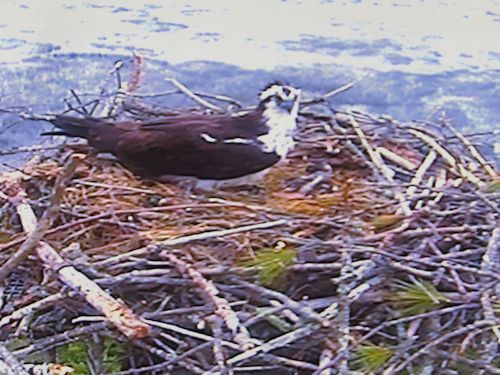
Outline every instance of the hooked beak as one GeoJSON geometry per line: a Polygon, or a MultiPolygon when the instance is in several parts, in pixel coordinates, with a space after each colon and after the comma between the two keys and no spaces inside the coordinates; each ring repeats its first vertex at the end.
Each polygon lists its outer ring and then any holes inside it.
{"type": "Polygon", "coordinates": [[[281,103],[280,106],[290,112],[294,111],[297,106],[298,109],[299,99],[300,101],[301,90],[297,89],[295,89],[295,96],[293,100],[289,100],[281,103]]]}

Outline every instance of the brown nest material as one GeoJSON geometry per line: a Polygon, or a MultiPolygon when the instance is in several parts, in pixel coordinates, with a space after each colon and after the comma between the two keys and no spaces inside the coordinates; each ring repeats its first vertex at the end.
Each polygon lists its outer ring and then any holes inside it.
{"type": "MultiPolygon", "coordinates": [[[[358,112],[328,112],[319,100],[302,109],[299,146],[287,160],[273,169],[257,189],[193,193],[180,186],[140,180],[113,161],[101,159],[80,147],[66,146],[56,155],[28,163],[21,173],[5,174],[0,184],[2,190],[0,275],[5,279],[0,327],[3,343],[19,362],[37,361],[35,354],[49,354],[72,341],[86,342],[92,348],[111,338],[125,348],[118,374],[207,373],[331,374],[336,373],[422,373],[426,369],[469,369],[498,374],[499,307],[498,176],[469,140],[444,121],[440,127],[427,123],[401,124],[388,117],[374,117],[358,112]],[[41,220],[26,229],[30,207],[41,220]],[[17,262],[6,266],[31,241],[31,248],[17,262]]],[[[136,114],[146,108],[135,99],[123,107],[136,114]]],[[[102,358],[94,354],[92,360],[102,365],[102,358]]]]}

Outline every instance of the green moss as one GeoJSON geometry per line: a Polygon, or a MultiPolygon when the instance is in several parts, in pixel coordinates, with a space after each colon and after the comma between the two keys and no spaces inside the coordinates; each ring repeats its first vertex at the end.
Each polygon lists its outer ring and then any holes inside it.
{"type": "MultiPolygon", "coordinates": [[[[75,370],[75,375],[84,375],[91,374],[88,364],[88,359],[89,345],[93,344],[88,341],[78,341],[62,346],[58,348],[58,354],[59,362],[65,365],[73,367],[75,370]]],[[[102,344],[103,348],[101,353],[100,360],[102,364],[102,369],[104,373],[111,374],[118,372],[122,370],[122,365],[125,354],[125,345],[112,338],[105,338],[102,344]]]]}
{"type": "Polygon", "coordinates": [[[104,350],[102,356],[102,361],[106,370],[106,373],[112,373],[121,371],[123,369],[122,366],[123,361],[126,352],[124,344],[117,341],[111,338],[106,338],[104,344],[104,350]]]}
{"type": "Polygon", "coordinates": [[[87,351],[88,347],[86,343],[87,342],[79,341],[77,342],[73,342],[63,346],[59,347],[57,351],[59,362],[65,365],[73,367],[75,371],[75,375],[84,375],[91,374],[87,364],[87,351]]]}

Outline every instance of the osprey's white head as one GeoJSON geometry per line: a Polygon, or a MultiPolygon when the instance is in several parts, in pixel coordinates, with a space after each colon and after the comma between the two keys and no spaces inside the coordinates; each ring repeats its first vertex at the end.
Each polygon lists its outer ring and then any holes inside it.
{"type": "Polygon", "coordinates": [[[267,86],[259,95],[260,101],[259,107],[263,110],[271,109],[293,116],[297,116],[301,91],[291,86],[276,82],[267,86]]]}
{"type": "Polygon", "coordinates": [[[260,93],[260,101],[259,108],[266,124],[269,128],[269,132],[258,139],[264,144],[263,150],[269,152],[276,152],[280,157],[285,157],[289,150],[294,146],[293,133],[296,127],[296,121],[299,108],[300,90],[293,87],[276,82],[269,85],[260,93]]]}

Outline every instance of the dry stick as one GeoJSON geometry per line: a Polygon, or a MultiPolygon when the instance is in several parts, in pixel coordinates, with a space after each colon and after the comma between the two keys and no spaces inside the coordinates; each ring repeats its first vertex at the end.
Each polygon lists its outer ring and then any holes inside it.
{"type": "MultiPolygon", "coordinates": [[[[500,264],[500,226],[498,226],[493,230],[487,245],[486,251],[483,255],[481,265],[481,269],[486,272],[495,272],[498,268],[500,264]]],[[[494,319],[495,316],[494,309],[491,302],[491,290],[486,290],[481,297],[481,301],[484,313],[485,318],[490,319],[494,319]]],[[[500,343],[500,327],[493,327],[493,331],[500,343]]]]}
{"type": "Polygon", "coordinates": [[[349,279],[353,277],[354,271],[352,263],[352,257],[348,251],[342,251],[342,260],[343,266],[340,271],[338,290],[339,294],[338,303],[335,304],[338,311],[336,319],[338,333],[337,338],[338,350],[343,353],[343,354],[339,361],[338,370],[339,375],[345,375],[349,373],[348,362],[350,355],[349,345],[351,332],[351,327],[350,323],[351,317],[351,301],[349,297],[349,293],[352,289],[352,284],[349,283],[349,279]]]}
{"type": "MultiPolygon", "coordinates": [[[[480,304],[469,304],[467,305],[455,306],[416,315],[397,319],[384,322],[371,330],[353,343],[351,347],[351,351],[357,347],[379,332],[391,326],[413,321],[417,319],[420,319],[438,316],[463,310],[468,309],[476,309],[480,304]]],[[[343,354],[342,352],[336,355],[330,362],[325,364],[321,367],[314,373],[311,375],[319,375],[321,370],[332,367],[336,364],[343,354]]]]}
{"type": "Polygon", "coordinates": [[[25,375],[29,375],[29,373],[11,352],[0,342],[0,370],[2,374],[25,375]]]}
{"type": "Polygon", "coordinates": [[[109,327],[108,322],[101,322],[83,326],[77,327],[70,330],[40,339],[28,341],[29,346],[17,349],[12,353],[19,357],[24,358],[35,353],[45,352],[55,347],[63,345],[70,342],[75,341],[85,336],[89,336],[97,333],[101,333],[109,327]]]}
{"type": "MultiPolygon", "coordinates": [[[[485,318],[486,319],[493,320],[495,319],[495,315],[496,313],[491,300],[491,290],[489,289],[482,294],[481,299],[481,303],[483,310],[483,314],[485,318]]],[[[496,337],[499,343],[500,341],[500,326],[492,326],[492,330],[496,337]]]]}
{"type": "Polygon", "coordinates": [[[22,153],[34,152],[50,150],[58,149],[61,147],[58,145],[54,146],[54,145],[50,146],[42,146],[20,147],[15,147],[5,150],[1,150],[0,152],[0,156],[22,153]]]}
{"type": "Polygon", "coordinates": [[[226,353],[223,348],[221,344],[221,340],[223,336],[222,324],[223,320],[219,319],[219,317],[211,316],[206,319],[209,323],[211,327],[214,338],[212,343],[213,361],[217,364],[219,371],[223,374],[229,373],[226,367],[225,363],[226,353]]]}
{"type": "Polygon", "coordinates": [[[322,97],[305,101],[300,102],[301,106],[302,106],[321,103],[325,101],[325,100],[329,98],[337,95],[350,89],[355,85],[365,78],[368,74],[363,74],[363,75],[355,80],[337,88],[337,89],[332,90],[322,96],[322,97]]]}
{"type": "Polygon", "coordinates": [[[293,311],[297,314],[308,320],[314,321],[320,323],[323,327],[327,327],[330,323],[329,320],[317,313],[310,307],[294,300],[283,293],[260,286],[243,280],[239,280],[238,284],[257,293],[258,293],[280,301],[289,309],[293,311]]]}
{"type": "Polygon", "coordinates": [[[451,130],[457,137],[468,149],[470,153],[479,163],[490,176],[491,177],[496,177],[497,175],[494,169],[468,139],[461,133],[448,121],[443,121],[443,124],[451,130]]]}
{"type": "Polygon", "coordinates": [[[117,79],[118,87],[116,94],[108,98],[100,112],[100,117],[110,117],[117,111],[118,105],[122,105],[125,97],[127,93],[126,89],[127,89],[126,85],[122,83],[119,71],[123,67],[123,63],[120,59],[119,61],[115,62],[113,69],[109,74],[116,74],[117,79]]]}
{"type": "Polygon", "coordinates": [[[412,134],[426,143],[436,151],[452,168],[452,170],[457,171],[464,178],[473,183],[477,186],[481,188],[484,184],[480,179],[467,169],[464,165],[460,163],[443,147],[435,140],[431,137],[423,132],[415,129],[408,129],[408,132],[412,134]]]}
{"type": "Polygon", "coordinates": [[[239,233],[262,229],[267,229],[288,223],[283,219],[278,220],[249,225],[223,230],[218,230],[200,233],[161,241],[147,247],[138,249],[112,257],[102,261],[93,263],[100,266],[112,264],[134,256],[140,256],[145,255],[159,247],[177,246],[185,244],[190,242],[209,239],[216,238],[239,233]]]}
{"type": "Polygon", "coordinates": [[[99,187],[111,189],[124,190],[133,192],[138,193],[149,194],[153,195],[158,193],[157,192],[150,190],[143,189],[126,186],[114,185],[103,183],[92,182],[79,179],[74,179],[73,183],[81,185],[96,187],[99,187]]]}
{"type": "Polygon", "coordinates": [[[187,87],[183,84],[174,78],[167,78],[165,79],[176,87],[183,93],[195,101],[199,104],[207,108],[215,111],[222,112],[221,108],[209,102],[197,95],[187,87]]]}
{"type": "Polygon", "coordinates": [[[240,362],[262,354],[264,354],[279,348],[284,347],[293,342],[302,339],[311,335],[322,327],[318,324],[309,324],[308,326],[297,329],[272,339],[266,343],[244,352],[236,355],[226,361],[227,365],[234,365],[240,362]]]}
{"type": "Polygon", "coordinates": [[[25,369],[29,370],[29,374],[38,375],[72,375],[76,373],[73,367],[68,366],[56,363],[45,363],[43,364],[24,364],[25,369]]]}
{"type": "Polygon", "coordinates": [[[500,263],[500,226],[498,226],[493,230],[487,246],[486,251],[482,258],[481,269],[484,271],[489,271],[494,272],[499,267],[500,263]]]}
{"type": "Polygon", "coordinates": [[[328,98],[336,95],[340,93],[348,90],[368,76],[367,72],[360,77],[353,81],[342,86],[327,93],[322,97],[326,99],[328,98]]]}
{"type": "Polygon", "coordinates": [[[413,178],[410,182],[406,192],[407,197],[409,198],[413,197],[416,191],[418,186],[421,182],[425,174],[437,158],[437,153],[433,150],[431,150],[424,159],[421,164],[418,168],[413,178]]]}
{"type": "Polygon", "coordinates": [[[178,270],[182,274],[184,274],[191,278],[201,291],[204,298],[215,306],[215,314],[219,316],[225,322],[226,326],[230,329],[234,336],[234,340],[238,343],[243,351],[250,349],[254,346],[253,341],[248,331],[241,323],[238,317],[226,299],[219,296],[220,292],[212,282],[208,280],[191,264],[180,259],[175,255],[167,251],[162,251],[161,256],[169,260],[178,270]]]}
{"type": "Polygon", "coordinates": [[[451,362],[457,362],[462,363],[468,366],[469,368],[478,370],[480,369],[488,371],[480,373],[482,374],[500,375],[500,369],[494,363],[494,358],[488,361],[482,360],[474,360],[461,356],[455,351],[451,352],[434,348],[430,354],[431,356],[436,357],[442,362],[444,358],[451,362]]]}
{"type": "Polygon", "coordinates": [[[495,326],[496,322],[489,320],[480,320],[459,329],[457,329],[446,334],[442,335],[437,339],[432,341],[411,355],[391,371],[388,375],[392,375],[399,374],[413,361],[420,356],[424,354],[434,347],[440,344],[448,341],[457,336],[467,333],[467,332],[486,327],[491,327],[495,326]]]}
{"type": "Polygon", "coordinates": [[[26,198],[26,194],[22,189],[12,200],[21,217],[26,221],[23,225],[25,230],[29,234],[27,239],[22,245],[5,263],[0,269],[0,282],[17,267],[32,253],[51,226],[53,221],[59,210],[59,203],[66,187],[75,170],[79,156],[72,156],[65,165],[55,182],[54,191],[50,201],[49,207],[44,213],[41,219],[38,223],[36,218],[26,198]],[[30,230],[25,229],[30,228],[30,230]]]}
{"type": "Polygon", "coordinates": [[[417,165],[411,161],[402,157],[399,155],[391,151],[384,147],[378,147],[374,150],[377,152],[382,156],[387,159],[404,168],[412,171],[417,169],[417,165]]]}
{"type": "MultiPolygon", "coordinates": [[[[145,208],[137,208],[109,211],[90,216],[49,229],[46,234],[52,234],[80,225],[86,224],[90,222],[100,220],[110,216],[114,216],[145,213],[152,212],[162,212],[182,209],[195,208],[211,208],[229,206],[235,206],[245,208],[252,210],[254,209],[270,211],[264,207],[258,206],[226,201],[219,199],[209,199],[214,202],[219,201],[220,203],[191,204],[164,206],[145,208]]],[[[21,243],[25,240],[25,237],[21,237],[10,241],[4,244],[0,245],[0,253],[8,249],[21,243]]],[[[0,197],[2,197],[3,192],[0,192],[0,197]]],[[[7,195],[6,197],[1,199],[8,199],[7,195]]]]}
{"type": "MultiPolygon", "coordinates": [[[[71,266],[67,264],[54,248],[43,242],[39,242],[37,249],[38,257],[41,259],[45,266],[57,273],[61,281],[75,290],[79,291],[89,304],[104,314],[108,320],[130,339],[146,337],[150,332],[149,326],[141,320],[124,304],[118,301],[112,297],[103,290],[94,282],[71,266]]],[[[37,233],[38,227],[34,213],[28,203],[18,200],[15,205],[22,224],[25,231],[33,235],[37,233]]],[[[60,182],[54,189],[53,202],[58,203],[64,190],[64,185],[60,182]]],[[[57,181],[66,181],[70,177],[66,175],[57,181]]],[[[49,207],[48,211],[53,210],[49,207]]],[[[76,162],[76,158],[72,158],[76,162]]]]}
{"type": "Polygon", "coordinates": [[[149,326],[145,323],[128,307],[124,303],[117,300],[108,294],[94,282],[71,266],[66,264],[63,258],[51,247],[45,243],[41,243],[38,249],[38,254],[46,266],[57,272],[61,281],[72,288],[79,291],[89,304],[104,314],[108,321],[118,329],[126,336],[131,339],[142,338],[149,336],[150,332],[149,326]]]}
{"type": "MultiPolygon", "coordinates": [[[[436,183],[436,179],[434,176],[430,176],[427,180],[425,187],[421,192],[421,195],[426,198],[429,198],[431,194],[431,188],[436,190],[442,188],[443,186],[438,187],[436,183]]],[[[427,203],[427,208],[430,210],[439,202],[444,194],[442,192],[434,194],[435,198],[427,203]]],[[[420,210],[424,205],[424,198],[416,202],[414,206],[415,210],[420,210]]]]}
{"type": "MultiPolygon", "coordinates": [[[[393,171],[384,164],[379,154],[374,151],[360,127],[358,123],[355,119],[351,111],[349,111],[348,114],[350,123],[353,128],[355,132],[358,136],[363,146],[366,150],[372,161],[375,166],[379,169],[386,180],[391,183],[395,183],[393,176],[393,171]]],[[[395,189],[394,193],[395,197],[400,201],[401,209],[406,216],[411,216],[412,212],[407,201],[405,197],[402,193],[395,189]]]]}
{"type": "Polygon", "coordinates": [[[0,321],[0,328],[10,323],[15,320],[20,320],[26,316],[30,315],[39,310],[58,302],[67,297],[67,294],[60,292],[42,299],[31,304],[23,307],[15,311],[11,314],[3,317],[0,321]]]}
{"type": "Polygon", "coordinates": [[[127,94],[135,92],[140,86],[142,79],[143,74],[144,58],[138,54],[134,50],[133,55],[133,65],[132,74],[129,81],[126,86],[126,90],[127,94]]]}
{"type": "MultiPolygon", "coordinates": [[[[306,326],[293,330],[275,338],[261,345],[251,349],[243,353],[237,355],[227,360],[227,365],[233,365],[241,361],[247,360],[255,356],[262,355],[279,348],[284,347],[293,342],[304,338],[313,334],[325,326],[324,323],[319,324],[314,322],[315,323],[310,323],[306,326]]],[[[320,313],[321,318],[328,321],[338,314],[338,303],[334,302],[320,313]]],[[[267,294],[272,293],[277,293],[279,298],[281,293],[271,291],[264,289],[267,294]]],[[[239,283],[255,288],[257,286],[244,282],[239,283]]],[[[303,307],[300,311],[304,311],[303,307]]],[[[289,300],[294,302],[293,300],[289,299],[289,300]]]]}
{"type": "MultiPolygon", "coordinates": [[[[155,320],[145,319],[146,322],[151,325],[162,329],[168,331],[174,332],[178,334],[184,335],[195,339],[208,342],[212,342],[214,338],[211,336],[186,329],[176,325],[155,320]]],[[[229,341],[225,340],[221,340],[221,344],[226,347],[239,351],[241,350],[238,345],[229,341]]]]}
{"type": "MultiPolygon", "coordinates": [[[[183,335],[194,338],[202,341],[211,342],[215,339],[213,337],[205,334],[196,332],[168,323],[152,320],[146,320],[150,325],[155,326],[164,330],[171,331],[183,335]]],[[[315,370],[317,366],[307,363],[273,355],[269,357],[257,350],[256,354],[262,354],[263,358],[275,363],[276,362],[295,367],[309,370],[315,370]]],[[[219,340],[222,346],[238,351],[241,350],[237,344],[226,340],[219,340]]],[[[304,335],[299,333],[296,339],[299,339],[304,335]]],[[[213,368],[213,371],[205,372],[209,374],[217,370],[213,368]]],[[[252,352],[254,349],[251,349],[252,352]]]]}
{"type": "Polygon", "coordinates": [[[102,109],[100,115],[102,117],[109,117],[116,113],[116,112],[119,107],[123,107],[126,97],[136,90],[137,90],[140,84],[142,78],[143,58],[140,56],[133,52],[133,65],[132,74],[129,82],[127,83],[122,82],[120,76],[120,70],[123,66],[123,62],[118,60],[115,64],[111,74],[116,74],[117,78],[118,88],[116,94],[110,97],[102,109]]]}
{"type": "Polygon", "coordinates": [[[333,354],[332,350],[327,347],[325,347],[322,351],[320,355],[319,362],[319,368],[323,368],[325,369],[321,371],[320,370],[319,375],[333,375],[334,373],[332,368],[326,365],[332,360],[333,354]]]}
{"type": "Polygon", "coordinates": [[[205,93],[197,91],[193,92],[200,97],[204,97],[208,98],[213,99],[231,104],[232,104],[239,108],[242,108],[243,106],[241,103],[234,99],[230,97],[224,95],[212,94],[205,93]]]}

